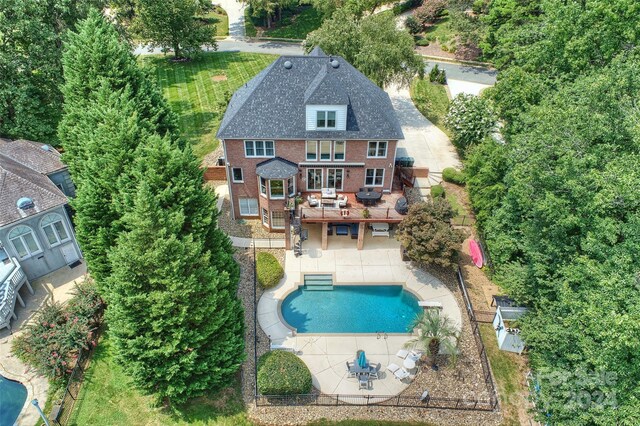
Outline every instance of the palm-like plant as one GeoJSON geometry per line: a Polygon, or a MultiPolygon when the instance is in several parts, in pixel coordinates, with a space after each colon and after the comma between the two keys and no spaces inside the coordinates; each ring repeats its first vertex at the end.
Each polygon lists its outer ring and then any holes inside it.
{"type": "Polygon", "coordinates": [[[436,358],[442,346],[449,355],[453,363],[457,361],[457,346],[459,333],[453,321],[447,315],[440,315],[439,310],[433,309],[426,309],[424,313],[416,317],[411,325],[411,329],[418,329],[418,336],[407,343],[407,346],[415,345],[417,344],[423,347],[431,358],[432,368],[437,369],[436,358]]]}

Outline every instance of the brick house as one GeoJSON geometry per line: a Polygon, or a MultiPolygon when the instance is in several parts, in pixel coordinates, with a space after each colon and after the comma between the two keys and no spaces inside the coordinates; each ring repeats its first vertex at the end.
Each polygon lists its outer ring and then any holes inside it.
{"type": "MultiPolygon", "coordinates": [[[[272,231],[288,231],[289,213],[285,207],[296,195],[306,201],[308,195],[316,195],[320,198],[322,189],[331,188],[347,197],[347,209],[356,207],[355,193],[364,186],[386,194],[391,193],[392,189],[397,141],[404,137],[388,95],[341,57],[329,56],[317,47],[309,55],[281,57],[233,94],[218,131],[224,149],[233,217],[260,219],[265,227],[272,231]]],[[[319,218],[318,223],[330,221],[319,218]]],[[[351,222],[359,222],[352,215],[351,222]]]]}

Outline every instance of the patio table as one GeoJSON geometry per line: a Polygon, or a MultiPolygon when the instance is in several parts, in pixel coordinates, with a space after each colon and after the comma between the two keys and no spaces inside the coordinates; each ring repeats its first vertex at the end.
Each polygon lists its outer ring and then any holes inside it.
{"type": "Polygon", "coordinates": [[[409,357],[407,357],[403,362],[403,366],[407,369],[414,369],[416,366],[416,361],[413,359],[409,357]]]}
{"type": "Polygon", "coordinates": [[[382,192],[363,190],[365,191],[360,191],[356,193],[356,198],[364,204],[367,205],[373,205],[382,198],[382,192]]]}

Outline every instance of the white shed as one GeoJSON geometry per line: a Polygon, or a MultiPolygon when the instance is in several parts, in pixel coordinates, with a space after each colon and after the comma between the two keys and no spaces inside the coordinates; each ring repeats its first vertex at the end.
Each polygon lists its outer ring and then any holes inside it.
{"type": "Polygon", "coordinates": [[[517,320],[527,312],[527,308],[514,306],[508,302],[504,304],[505,300],[498,300],[494,296],[494,301],[497,305],[496,312],[493,322],[493,326],[496,333],[499,349],[520,354],[526,345],[520,336],[520,329],[514,326],[513,322],[517,320]]]}

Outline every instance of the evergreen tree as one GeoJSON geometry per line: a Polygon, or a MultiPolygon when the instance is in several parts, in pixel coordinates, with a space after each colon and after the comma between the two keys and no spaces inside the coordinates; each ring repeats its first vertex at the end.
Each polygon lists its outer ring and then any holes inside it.
{"type": "Polygon", "coordinates": [[[228,243],[216,250],[209,247],[214,237],[224,236],[216,229],[215,196],[202,186],[202,174],[195,159],[188,148],[184,151],[171,145],[170,141],[153,136],[138,148],[136,165],[131,182],[135,183],[125,197],[130,210],[123,216],[122,222],[126,229],[109,257],[113,265],[113,271],[109,281],[109,305],[107,317],[122,365],[137,385],[166,402],[179,403],[213,389],[220,388],[239,367],[244,358],[243,319],[242,307],[236,295],[237,266],[233,263],[228,243]],[[217,265],[226,265],[226,269],[219,269],[217,265]]]}
{"type": "Polygon", "coordinates": [[[71,202],[76,211],[76,233],[93,276],[101,289],[111,269],[106,255],[114,244],[119,231],[118,221],[122,213],[119,203],[120,188],[117,184],[121,175],[128,172],[137,144],[148,135],[156,133],[176,139],[174,116],[154,82],[139,69],[127,43],[122,40],[113,26],[95,9],[79,26],[77,33],[71,33],[63,56],[65,79],[63,90],[65,98],[63,119],[60,124],[59,133],[65,148],[63,159],[68,165],[73,179],[77,187],[77,197],[71,202]]]}
{"type": "Polygon", "coordinates": [[[128,43],[121,38],[114,26],[110,23],[96,10],[92,10],[86,19],[79,24],[77,32],[69,33],[63,56],[64,74],[64,84],[62,89],[65,99],[62,120],[59,127],[59,135],[65,149],[63,159],[68,166],[77,186],[81,186],[84,178],[83,168],[91,154],[86,148],[85,132],[90,130],[98,124],[86,112],[95,103],[100,87],[105,86],[114,93],[128,87],[130,97],[134,100],[140,128],[150,133],[175,135],[177,127],[174,116],[153,79],[140,69],[128,43]]]}

